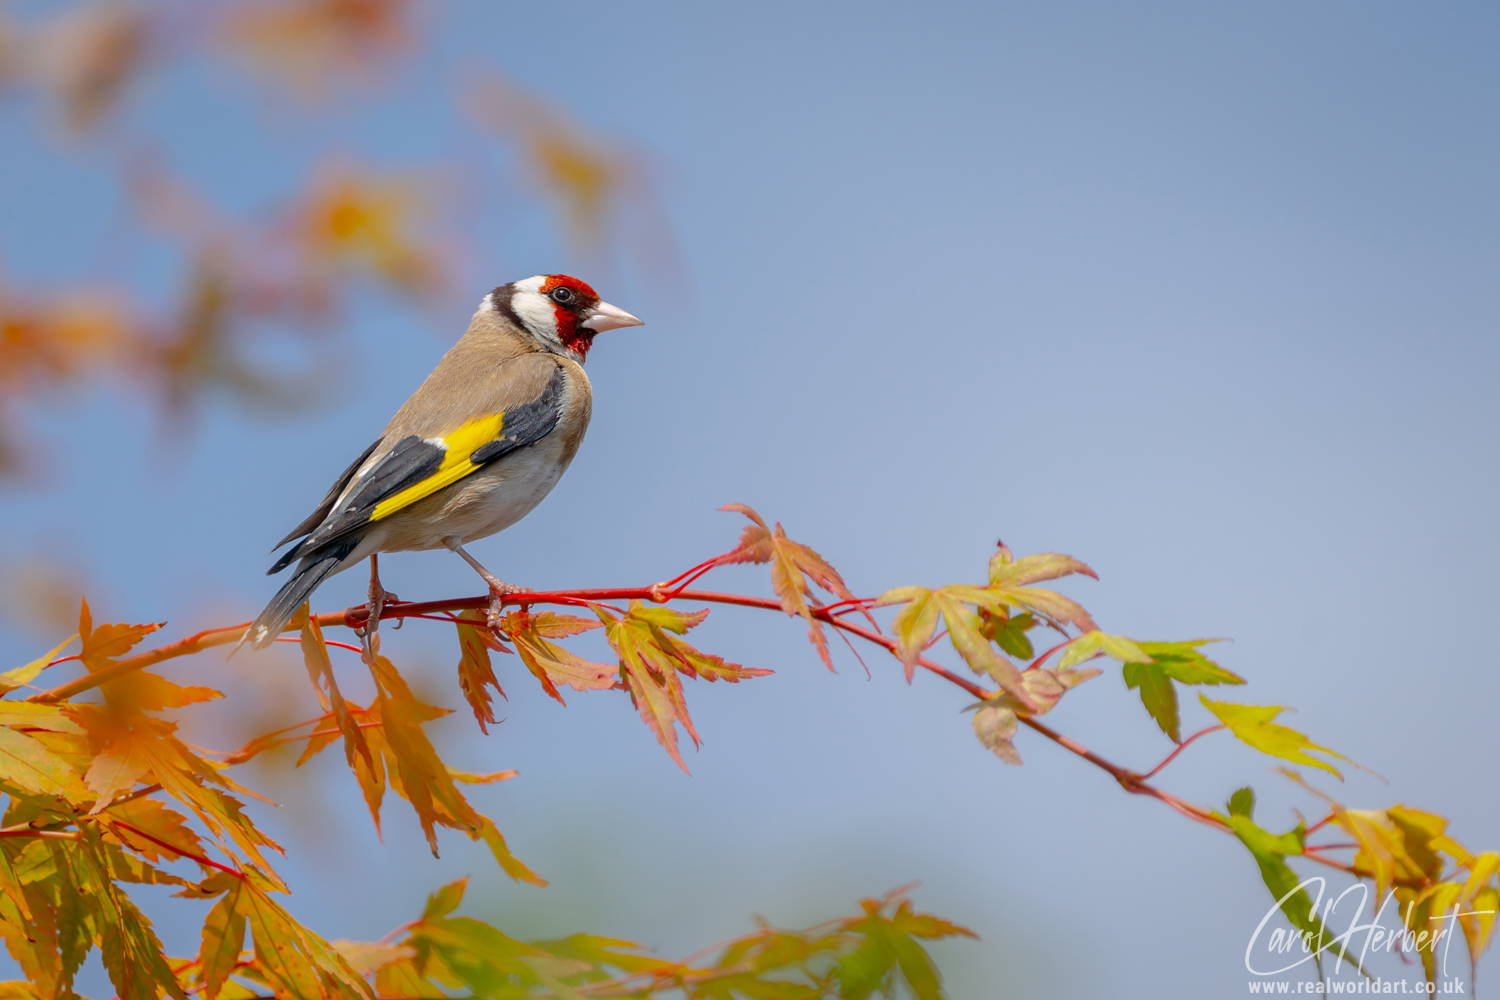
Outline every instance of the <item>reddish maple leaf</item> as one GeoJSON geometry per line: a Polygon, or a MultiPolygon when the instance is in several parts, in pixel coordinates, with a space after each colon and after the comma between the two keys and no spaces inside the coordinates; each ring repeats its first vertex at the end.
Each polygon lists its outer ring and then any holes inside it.
{"type": "Polygon", "coordinates": [[[492,640],[488,630],[480,625],[488,618],[484,611],[466,611],[458,615],[457,630],[461,655],[458,667],[460,688],[482,731],[488,733],[487,725],[496,723],[492,707],[492,699],[486,688],[491,686],[503,699],[505,695],[494,673],[490,657],[490,644],[492,640]]]}
{"type": "Polygon", "coordinates": [[[836,570],[811,548],[788,538],[780,522],[771,529],[756,511],[744,504],[729,504],[718,509],[742,513],[754,523],[744,529],[737,547],[715,560],[716,564],[753,563],[771,563],[773,589],[787,614],[802,616],[810,626],[808,636],[828,669],[834,670],[822,624],[813,614],[824,605],[813,593],[809,580],[844,601],[857,602],[836,570]]]}

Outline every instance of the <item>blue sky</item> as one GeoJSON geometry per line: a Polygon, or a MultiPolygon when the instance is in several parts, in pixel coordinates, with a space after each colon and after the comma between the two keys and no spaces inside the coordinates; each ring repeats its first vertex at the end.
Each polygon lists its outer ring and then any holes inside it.
{"type": "MultiPolygon", "coordinates": [[[[195,62],[149,81],[129,112],[192,181],[246,212],[273,201],[307,165],[339,153],[399,168],[435,162],[478,141],[451,103],[453,73],[490,65],[642,152],[676,237],[679,272],[626,259],[581,275],[649,325],[601,337],[590,360],[595,420],[573,469],[539,511],[474,551],[505,577],[539,588],[649,583],[729,546],[741,525],[717,505],[748,502],[829,557],[857,592],[979,579],[993,543],[1079,555],[1102,577],[1069,588],[1107,630],[1150,640],[1229,636],[1221,662],[1252,680],[1231,699],[1297,707],[1292,724],[1381,774],[1322,784],[1354,807],[1406,804],[1450,816],[1453,835],[1476,851],[1498,845],[1494,642],[1500,281],[1497,13],[1484,5],[1314,4],[545,5],[453,4],[430,10],[436,45],[331,125],[264,102],[231,69],[195,62]]],[[[1005,768],[975,744],[960,693],[921,677],[909,688],[880,656],[823,671],[794,623],[721,609],[698,634],[709,648],[776,676],[688,691],[704,745],[681,774],[615,693],[551,704],[509,668],[505,723],[483,738],[458,714],[438,728],[458,765],[523,773],[481,794],[518,854],[554,881],[546,891],[512,885],[457,839],[433,862],[408,811],[391,809],[382,846],[331,758],[315,794],[265,774],[282,808],[270,825],[311,843],[288,863],[295,910],[328,936],[375,937],[412,916],[431,887],[472,871],[478,909],[516,933],[599,929],[680,953],[749,928],[749,914],[810,923],[916,878],[919,905],[972,926],[984,942],[942,947],[954,997],[1240,995],[1245,944],[1269,899],[1239,844],[1121,790],[1070,754],[1022,735],[1023,768],[1005,768]]],[[[103,386],[45,408],[30,424],[56,460],[50,481],[0,493],[0,558],[56,552],[87,570],[97,615],[112,620],[171,619],[171,635],[248,616],[272,593],[266,554],[434,364],[489,286],[534,273],[578,268],[542,209],[459,203],[475,234],[452,305],[435,318],[371,290],[350,311],[359,354],[318,410],[274,421],[211,404],[180,455],[159,460],[151,409],[103,386]]],[[[7,283],[67,284],[103,273],[94,245],[120,211],[118,186],[80,149],[39,141],[37,109],[14,100],[0,108],[0,254],[7,283]]],[[[1212,736],[1163,773],[1166,788],[1210,805],[1253,783],[1265,825],[1282,830],[1316,807],[1246,748],[1212,736]]],[[[1170,748],[1113,670],[1066,698],[1051,723],[1114,760],[1147,768],[1170,748]]],[[[473,574],[454,557],[428,552],[383,561],[388,586],[410,599],[476,593],[473,574]]],[[[414,622],[387,647],[444,704],[455,707],[452,636],[414,622]]],[[[301,671],[289,658],[202,658],[180,676],[259,689],[270,705],[301,671]]],[[[124,268],[142,299],[166,299],[180,263],[157,247],[124,268]]],[[[52,643],[7,623],[0,653],[21,663],[52,643]]],[[[178,952],[196,947],[171,903],[154,909],[178,952]]],[[[326,609],[362,599],[352,572],[319,592],[326,609]]],[[[764,593],[764,573],[736,567],[719,583],[764,593]]]]}

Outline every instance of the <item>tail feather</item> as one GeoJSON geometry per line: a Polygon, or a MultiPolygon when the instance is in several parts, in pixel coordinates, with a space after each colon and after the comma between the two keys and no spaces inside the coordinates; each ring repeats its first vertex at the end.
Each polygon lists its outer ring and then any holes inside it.
{"type": "Polygon", "coordinates": [[[265,574],[269,576],[277,574],[302,556],[301,550],[305,541],[305,538],[282,554],[265,574]]]}
{"type": "Polygon", "coordinates": [[[254,649],[263,649],[272,644],[301,605],[324,580],[338,570],[342,562],[357,545],[357,540],[349,540],[335,548],[313,553],[303,560],[286,583],[271,600],[247,631],[245,637],[254,649]]]}

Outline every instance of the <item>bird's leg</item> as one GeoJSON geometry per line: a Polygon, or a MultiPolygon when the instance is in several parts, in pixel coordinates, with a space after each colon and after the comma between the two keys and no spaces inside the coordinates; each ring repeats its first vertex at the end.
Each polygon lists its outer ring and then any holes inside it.
{"type": "Polygon", "coordinates": [[[375,651],[374,645],[384,607],[388,598],[394,599],[395,595],[385,590],[380,582],[378,572],[378,554],[373,553],[369,556],[371,575],[368,596],[366,625],[358,633],[367,654],[372,655],[375,651]]]}
{"type": "Polygon", "coordinates": [[[498,625],[505,597],[513,594],[529,592],[529,588],[506,584],[493,574],[463,548],[460,537],[451,536],[442,540],[446,546],[459,555],[486,581],[490,592],[490,604],[488,610],[488,623],[492,626],[498,625]]]}

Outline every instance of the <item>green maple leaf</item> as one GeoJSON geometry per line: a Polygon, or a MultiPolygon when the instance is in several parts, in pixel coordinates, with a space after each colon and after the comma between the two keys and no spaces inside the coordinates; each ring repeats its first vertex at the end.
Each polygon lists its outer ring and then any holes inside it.
{"type": "Polygon", "coordinates": [[[1004,609],[997,612],[982,607],[979,612],[981,634],[997,644],[1003,651],[1020,660],[1030,660],[1035,654],[1034,647],[1026,633],[1040,623],[1029,611],[1011,615],[1004,609]]]}
{"type": "Polygon", "coordinates": [[[1264,883],[1287,918],[1295,928],[1309,935],[1313,945],[1340,955],[1360,971],[1364,971],[1355,958],[1347,953],[1317,915],[1310,897],[1299,885],[1302,880],[1286,863],[1285,857],[1303,855],[1306,827],[1301,822],[1292,830],[1282,834],[1273,834],[1253,823],[1254,794],[1250,788],[1243,788],[1234,793],[1228,804],[1228,815],[1214,813],[1215,817],[1227,824],[1256,860],[1264,883]]]}
{"type": "Polygon", "coordinates": [[[1197,647],[1216,640],[1192,640],[1184,642],[1140,642],[1132,644],[1145,656],[1144,660],[1128,661],[1123,664],[1123,676],[1129,689],[1137,690],[1143,704],[1164,733],[1175,742],[1181,741],[1178,699],[1174,683],[1200,685],[1244,684],[1243,678],[1221,667],[1199,652],[1197,647]]]}

